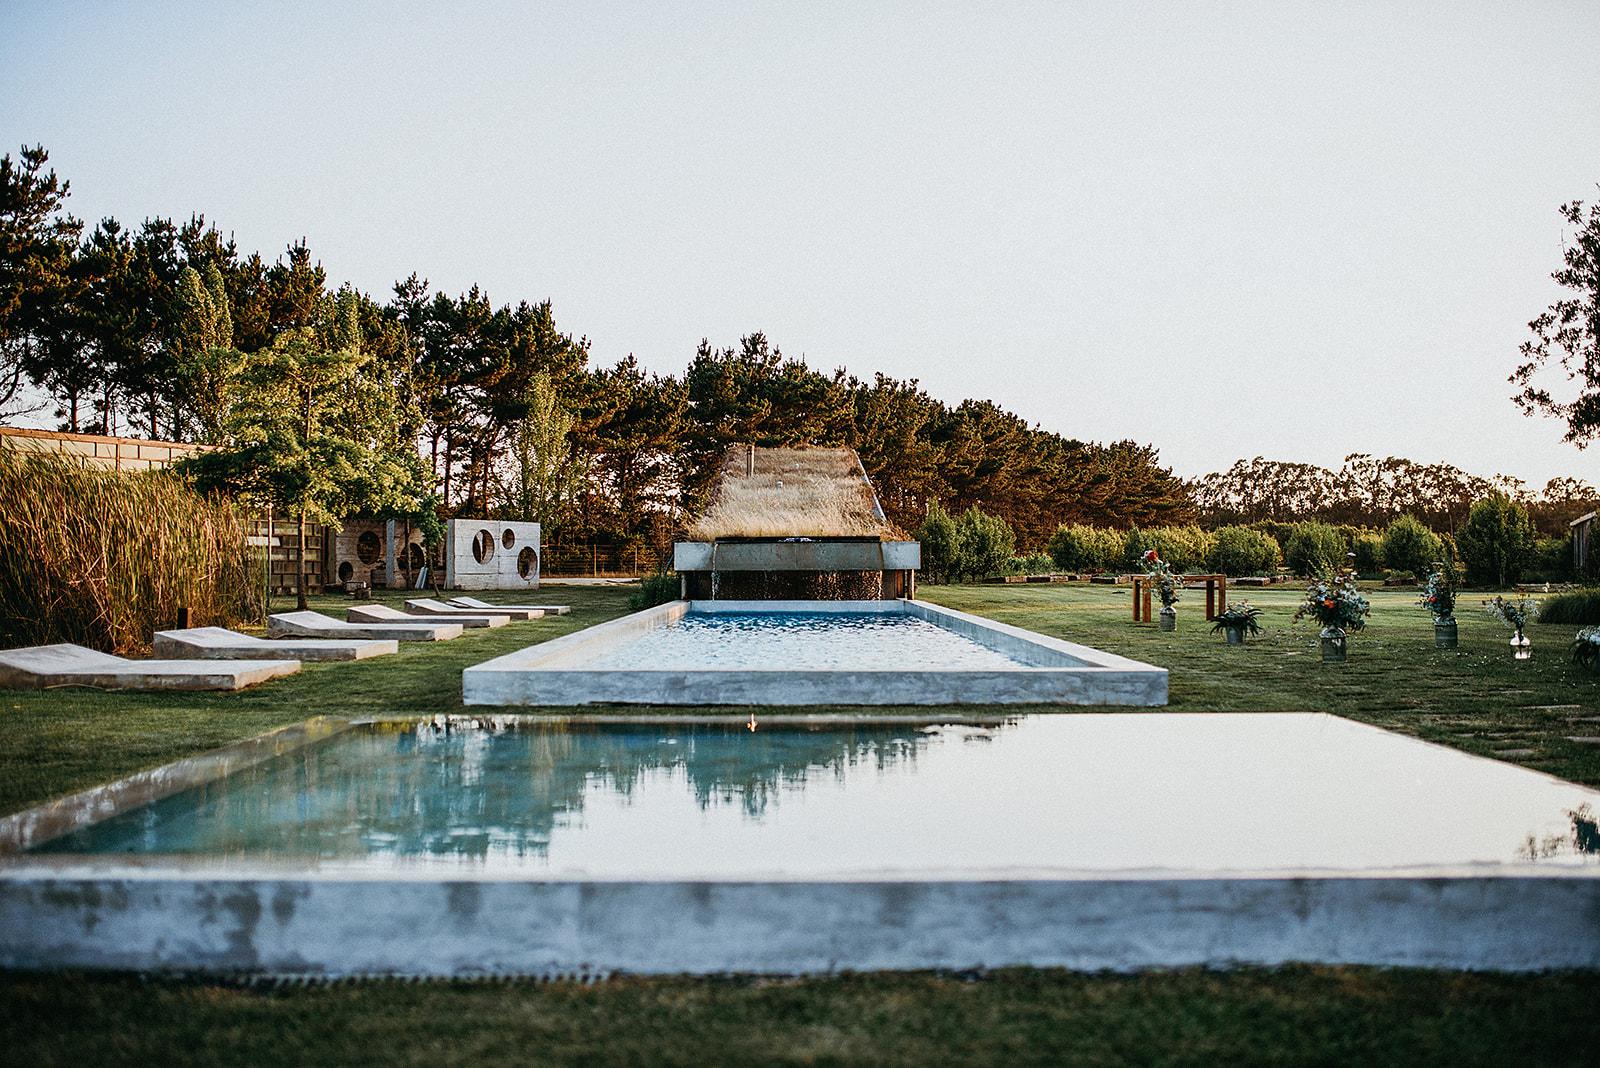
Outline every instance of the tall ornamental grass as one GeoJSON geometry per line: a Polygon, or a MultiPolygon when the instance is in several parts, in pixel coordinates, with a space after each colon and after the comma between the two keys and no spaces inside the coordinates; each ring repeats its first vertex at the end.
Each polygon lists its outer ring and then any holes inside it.
{"type": "Polygon", "coordinates": [[[260,551],[249,546],[245,526],[231,502],[198,494],[178,475],[166,471],[124,472],[95,467],[65,457],[0,449],[0,647],[72,642],[119,653],[147,652],[154,631],[177,626],[182,608],[189,608],[193,625],[233,625],[260,621],[264,613],[260,551]]]}

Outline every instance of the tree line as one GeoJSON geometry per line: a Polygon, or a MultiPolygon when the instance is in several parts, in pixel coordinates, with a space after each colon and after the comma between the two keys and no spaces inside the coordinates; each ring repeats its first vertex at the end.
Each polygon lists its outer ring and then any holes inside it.
{"type": "MultiPolygon", "coordinates": [[[[40,396],[65,430],[141,435],[224,447],[192,469],[202,481],[314,521],[361,514],[432,521],[455,513],[539,519],[551,538],[663,542],[704,505],[722,452],[733,443],[846,445],[857,450],[891,520],[908,532],[924,525],[933,505],[952,517],[977,512],[1003,521],[1024,550],[1039,551],[1063,523],[1118,528],[1307,521],[1378,527],[1407,514],[1444,533],[1458,529],[1475,501],[1503,491],[1525,505],[1546,534],[1556,534],[1598,495],[1586,482],[1556,478],[1536,494],[1507,477],[1478,478],[1447,465],[1354,454],[1337,470],[1256,458],[1188,483],[1161,464],[1155,446],[1129,441],[1094,443],[1047,431],[985,399],[946,404],[912,380],[819,371],[753,332],[722,348],[702,339],[682,375],[647,372],[630,354],[610,367],[595,364],[587,338],[561,329],[550,301],[497,303],[478,286],[452,296],[411,272],[381,298],[333,284],[303,238],[272,260],[243,250],[206,217],[148,218],[135,228],[109,218],[90,228],[67,211],[69,184],[50,169],[42,146],[0,157],[0,419],[21,414],[40,396]]],[[[1545,363],[1592,351],[1578,327],[1592,300],[1530,325],[1548,341],[1524,353],[1520,382],[1545,363]]],[[[1518,394],[1525,404],[1571,418],[1580,445],[1589,431],[1591,391],[1564,408],[1545,393],[1518,394]]],[[[1562,283],[1578,285],[1590,260],[1569,255],[1562,283]]],[[[1600,216],[1568,208],[1571,218],[1600,233],[1600,216]]]]}

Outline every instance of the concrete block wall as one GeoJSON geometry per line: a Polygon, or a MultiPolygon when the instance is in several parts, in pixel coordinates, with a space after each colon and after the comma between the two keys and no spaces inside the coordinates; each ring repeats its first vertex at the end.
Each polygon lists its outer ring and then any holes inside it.
{"type": "Polygon", "coordinates": [[[474,519],[453,519],[448,522],[445,543],[446,568],[445,585],[451,589],[474,590],[536,589],[539,584],[541,547],[539,523],[474,519]]]}

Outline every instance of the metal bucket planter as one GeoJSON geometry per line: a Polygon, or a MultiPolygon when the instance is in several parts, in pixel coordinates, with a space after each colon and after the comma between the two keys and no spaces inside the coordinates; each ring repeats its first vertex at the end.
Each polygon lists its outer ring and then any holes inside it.
{"type": "Polygon", "coordinates": [[[1176,630],[1176,612],[1173,606],[1163,606],[1158,615],[1158,626],[1161,631],[1172,632],[1176,630]]]}
{"type": "Polygon", "coordinates": [[[1515,660],[1531,660],[1532,654],[1531,640],[1519,629],[1509,643],[1515,660]]]}
{"type": "Polygon", "coordinates": [[[1227,644],[1231,646],[1241,646],[1245,644],[1245,629],[1243,626],[1233,627],[1229,626],[1224,629],[1227,644]]]}
{"type": "Polygon", "coordinates": [[[1458,625],[1454,618],[1435,619],[1435,643],[1438,648],[1452,649],[1458,647],[1458,625]]]}
{"type": "Polygon", "coordinates": [[[1325,663],[1345,663],[1347,658],[1347,639],[1346,632],[1340,628],[1330,626],[1322,629],[1320,636],[1322,660],[1325,663]]]}

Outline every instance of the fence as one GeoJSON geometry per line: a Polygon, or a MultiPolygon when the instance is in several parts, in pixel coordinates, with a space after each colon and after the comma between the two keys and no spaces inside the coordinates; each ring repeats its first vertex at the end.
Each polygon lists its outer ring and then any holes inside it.
{"type": "MultiPolygon", "coordinates": [[[[287,595],[297,593],[297,579],[300,566],[298,523],[294,518],[273,518],[270,534],[266,518],[253,519],[247,523],[250,544],[258,548],[267,548],[269,552],[268,589],[274,595],[287,595]]],[[[308,594],[321,593],[324,587],[324,564],[328,529],[320,524],[308,523],[306,527],[306,589],[308,594]]]]}
{"type": "Polygon", "coordinates": [[[672,561],[672,543],[619,545],[590,542],[576,542],[563,544],[548,544],[543,547],[540,573],[546,577],[628,577],[648,575],[670,568],[672,561]]]}

